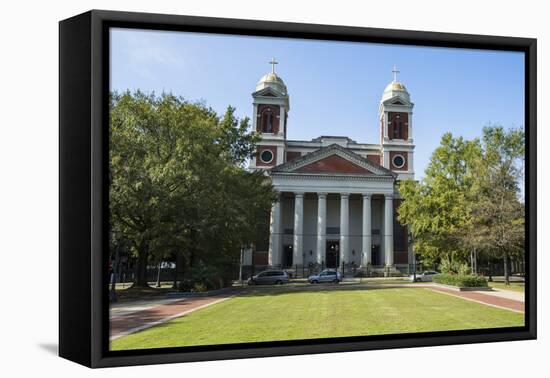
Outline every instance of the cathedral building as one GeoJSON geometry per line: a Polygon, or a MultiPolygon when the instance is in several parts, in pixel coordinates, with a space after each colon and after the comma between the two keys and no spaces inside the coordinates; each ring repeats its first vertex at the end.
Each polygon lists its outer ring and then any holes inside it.
{"type": "Polygon", "coordinates": [[[275,71],[276,62],[271,60],[272,69],[258,81],[253,94],[253,129],[262,136],[257,145],[257,154],[250,164],[250,170],[264,170],[278,194],[278,201],[274,203],[271,213],[269,243],[263,247],[258,245],[253,252],[254,264],[291,269],[304,266],[339,267],[343,265],[361,269],[381,270],[387,273],[412,264],[412,251],[409,246],[408,229],[396,220],[400,199],[396,184],[401,180],[414,178],[413,156],[414,152],[412,113],[414,105],[406,88],[397,78],[398,71],[394,68],[394,78],[383,91],[379,106],[378,126],[380,134],[378,143],[357,142],[345,136],[323,135],[310,140],[292,140],[287,138],[288,127],[300,127],[289,122],[290,106],[289,92],[283,80],[275,71]]]}

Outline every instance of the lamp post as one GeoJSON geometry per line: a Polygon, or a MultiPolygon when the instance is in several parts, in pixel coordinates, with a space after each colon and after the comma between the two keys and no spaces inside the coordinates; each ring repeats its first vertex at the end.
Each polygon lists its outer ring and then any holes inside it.
{"type": "Polygon", "coordinates": [[[417,278],[416,279],[417,256],[413,248],[412,247],[413,243],[413,237],[412,232],[409,232],[408,237],[408,242],[409,248],[412,248],[412,249],[413,256],[413,282],[416,282],[417,278]]]}
{"type": "Polygon", "coordinates": [[[239,274],[239,277],[240,285],[243,286],[243,280],[242,271],[244,255],[244,245],[241,245],[240,254],[239,274]]]}

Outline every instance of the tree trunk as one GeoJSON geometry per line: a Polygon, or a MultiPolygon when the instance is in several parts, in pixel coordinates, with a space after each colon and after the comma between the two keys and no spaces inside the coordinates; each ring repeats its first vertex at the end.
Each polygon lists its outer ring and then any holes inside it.
{"type": "Polygon", "coordinates": [[[504,256],[504,271],[505,285],[510,285],[510,281],[509,264],[509,257],[507,253],[505,253],[504,256]]]}
{"type": "Polygon", "coordinates": [[[136,270],[135,287],[148,288],[147,275],[148,249],[148,245],[145,242],[140,245],[138,259],[137,257],[136,270]]]}
{"type": "Polygon", "coordinates": [[[158,268],[157,279],[156,286],[157,288],[161,287],[160,279],[161,277],[161,264],[163,263],[159,262],[158,264],[158,268]]]}

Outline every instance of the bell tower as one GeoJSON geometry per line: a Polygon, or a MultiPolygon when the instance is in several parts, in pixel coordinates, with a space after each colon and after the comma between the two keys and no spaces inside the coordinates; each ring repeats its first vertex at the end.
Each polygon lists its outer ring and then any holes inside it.
{"type": "Polygon", "coordinates": [[[410,178],[414,179],[414,171],[413,160],[414,148],[412,130],[412,112],[414,105],[410,99],[410,94],[402,83],[398,81],[398,76],[399,72],[395,66],[392,71],[393,75],[393,81],[388,84],[385,89],[381,99],[379,111],[380,127],[380,140],[382,160],[382,166],[398,174],[398,180],[410,178]]]}
{"type": "Polygon", "coordinates": [[[252,93],[253,101],[253,115],[252,124],[254,131],[260,134],[261,139],[257,144],[257,154],[251,163],[250,169],[267,169],[285,163],[286,130],[289,108],[289,98],[286,86],[282,79],[275,73],[275,66],[278,62],[274,58],[270,62],[272,70],[260,78],[256,85],[256,90],[252,93]]]}

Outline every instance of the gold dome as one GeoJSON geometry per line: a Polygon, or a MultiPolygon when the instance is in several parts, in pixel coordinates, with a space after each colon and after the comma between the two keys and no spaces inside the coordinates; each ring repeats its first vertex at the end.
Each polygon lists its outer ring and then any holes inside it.
{"type": "Polygon", "coordinates": [[[396,81],[393,81],[389,84],[388,84],[384,91],[384,92],[391,91],[402,91],[407,92],[407,90],[405,86],[400,82],[396,81]]]}
{"type": "Polygon", "coordinates": [[[263,81],[276,82],[282,82],[282,79],[278,77],[275,73],[269,72],[271,73],[266,74],[262,79],[263,81]]]}
{"type": "Polygon", "coordinates": [[[260,78],[256,85],[256,89],[257,91],[262,89],[268,87],[272,88],[278,91],[282,95],[287,95],[287,90],[286,86],[284,82],[277,74],[273,72],[269,72],[260,78]]]}

